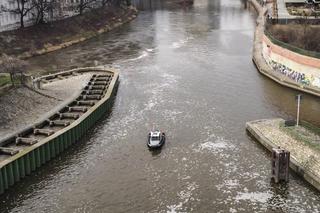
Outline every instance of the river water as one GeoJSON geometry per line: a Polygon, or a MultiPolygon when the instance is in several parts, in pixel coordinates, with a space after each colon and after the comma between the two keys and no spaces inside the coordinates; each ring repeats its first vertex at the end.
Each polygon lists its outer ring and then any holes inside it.
{"type": "MultiPolygon", "coordinates": [[[[137,19],[115,31],[60,51],[31,59],[30,62],[35,69],[47,72],[56,69],[67,69],[79,66],[106,65],[120,69],[121,80],[113,108],[88,134],[82,141],[9,190],[0,200],[0,212],[217,212],[320,212],[320,194],[301,179],[291,172],[288,185],[273,185],[270,181],[270,154],[246,134],[244,122],[256,119],[277,117],[292,118],[295,113],[295,91],[280,86],[264,77],[257,72],[251,60],[252,43],[255,24],[255,14],[247,9],[241,0],[195,0],[194,6],[187,8],[166,7],[160,0],[139,2],[141,11],[137,19]],[[146,146],[146,135],[153,125],[167,133],[167,142],[160,152],[150,152],[146,146]]],[[[302,118],[313,123],[320,124],[320,108],[319,99],[305,94],[302,103],[302,118]]]]}

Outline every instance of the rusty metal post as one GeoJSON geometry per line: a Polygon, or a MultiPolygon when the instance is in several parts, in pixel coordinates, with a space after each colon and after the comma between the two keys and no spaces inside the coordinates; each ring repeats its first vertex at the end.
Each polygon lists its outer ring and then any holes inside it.
{"type": "Polygon", "coordinates": [[[274,148],[272,151],[272,158],[271,162],[272,166],[272,175],[271,179],[273,179],[275,183],[278,183],[282,181],[287,182],[289,181],[289,170],[290,156],[290,152],[279,147],[278,149],[274,148]]]}

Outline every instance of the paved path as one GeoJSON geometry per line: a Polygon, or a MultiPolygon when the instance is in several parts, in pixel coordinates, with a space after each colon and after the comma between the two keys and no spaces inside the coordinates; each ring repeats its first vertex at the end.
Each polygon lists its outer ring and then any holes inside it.
{"type": "Polygon", "coordinates": [[[278,18],[280,19],[284,18],[289,19],[295,18],[297,17],[289,14],[285,4],[285,0],[277,0],[278,14],[278,18]]]}

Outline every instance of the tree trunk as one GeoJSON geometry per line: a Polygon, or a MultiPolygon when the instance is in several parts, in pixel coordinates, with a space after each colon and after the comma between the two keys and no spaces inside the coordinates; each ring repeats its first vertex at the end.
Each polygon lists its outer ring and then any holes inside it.
{"type": "Polygon", "coordinates": [[[14,86],[15,86],[14,82],[14,78],[13,75],[15,74],[11,73],[10,74],[10,79],[13,87],[14,86]]]}
{"type": "Polygon", "coordinates": [[[45,12],[41,11],[39,17],[38,23],[43,24],[45,23],[44,18],[44,13],[45,12]]]}
{"type": "Polygon", "coordinates": [[[80,0],[79,7],[79,14],[82,15],[84,7],[83,9],[84,6],[84,4],[83,0],[80,0]]]}
{"type": "Polygon", "coordinates": [[[25,83],[23,73],[20,73],[20,81],[21,85],[25,85],[25,83]]]}
{"type": "Polygon", "coordinates": [[[24,28],[24,15],[22,14],[20,14],[20,27],[23,28],[24,28]]]}

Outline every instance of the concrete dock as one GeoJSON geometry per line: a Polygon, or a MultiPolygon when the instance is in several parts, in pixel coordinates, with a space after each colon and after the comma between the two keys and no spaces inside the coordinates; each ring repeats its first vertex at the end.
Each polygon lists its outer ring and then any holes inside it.
{"type": "MultiPolygon", "coordinates": [[[[47,84],[55,84],[59,81],[72,78],[79,78],[80,75],[88,75],[90,78],[84,86],[77,96],[73,97],[64,105],[45,115],[41,120],[26,127],[4,138],[0,138],[0,194],[4,193],[6,189],[18,182],[24,177],[29,175],[43,164],[54,158],[70,146],[79,141],[82,136],[112,107],[112,98],[117,89],[119,75],[117,71],[95,67],[89,67],[66,71],[38,78],[37,81],[41,87],[46,88],[47,84]]],[[[66,87],[71,87],[67,83],[66,87]]]]}
{"type": "Polygon", "coordinates": [[[290,151],[291,155],[290,162],[290,168],[302,177],[317,189],[320,190],[320,141],[319,143],[320,135],[314,131],[316,127],[309,126],[309,124],[303,124],[298,127],[293,126],[289,127],[285,127],[285,121],[282,119],[265,119],[263,120],[259,120],[248,122],[246,124],[246,128],[249,133],[262,145],[270,151],[274,148],[280,147],[290,151]]]}

